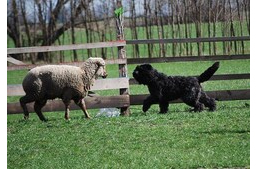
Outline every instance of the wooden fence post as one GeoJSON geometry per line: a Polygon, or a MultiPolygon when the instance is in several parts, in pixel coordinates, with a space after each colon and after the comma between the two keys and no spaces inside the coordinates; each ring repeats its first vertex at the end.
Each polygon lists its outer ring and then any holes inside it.
{"type": "MultiPolygon", "coordinates": [[[[120,41],[125,41],[124,36],[123,24],[124,20],[123,12],[123,8],[121,0],[117,0],[116,8],[115,12],[116,20],[117,36],[117,40],[120,41]]],[[[126,63],[124,64],[119,64],[119,77],[129,77],[127,76],[128,72],[127,69],[127,65],[126,63]]],[[[125,46],[119,46],[118,49],[118,58],[121,59],[126,59],[126,55],[125,46]]],[[[129,115],[130,113],[129,107],[124,107],[122,108],[121,109],[121,114],[124,115],[129,115]]],[[[121,89],[120,90],[120,95],[129,95],[129,88],[123,88],[121,89]]]]}

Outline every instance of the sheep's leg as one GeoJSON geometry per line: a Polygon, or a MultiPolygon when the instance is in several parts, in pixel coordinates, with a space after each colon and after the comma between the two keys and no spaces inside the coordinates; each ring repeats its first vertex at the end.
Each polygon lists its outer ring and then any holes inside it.
{"type": "Polygon", "coordinates": [[[69,110],[71,101],[69,100],[63,100],[63,102],[65,105],[65,119],[68,120],[69,120],[69,110]]]}
{"type": "Polygon", "coordinates": [[[31,102],[35,101],[34,97],[31,97],[27,95],[26,95],[20,98],[20,104],[23,109],[24,113],[24,119],[28,119],[29,118],[29,114],[26,104],[31,102]]]}
{"type": "Polygon", "coordinates": [[[38,99],[36,102],[35,100],[34,109],[38,116],[40,120],[46,122],[47,121],[43,114],[42,113],[41,109],[43,108],[41,107],[44,107],[47,101],[48,100],[41,100],[39,101],[38,99]]]}
{"type": "Polygon", "coordinates": [[[85,117],[86,118],[90,119],[91,118],[88,113],[86,109],[86,105],[84,99],[82,98],[83,99],[75,100],[74,100],[77,105],[81,108],[84,113],[85,117]]]}

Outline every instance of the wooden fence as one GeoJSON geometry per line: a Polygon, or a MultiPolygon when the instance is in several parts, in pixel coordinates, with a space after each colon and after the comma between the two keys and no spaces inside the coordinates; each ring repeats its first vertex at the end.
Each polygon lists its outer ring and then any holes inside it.
{"type": "MultiPolygon", "coordinates": [[[[57,46],[40,47],[20,48],[7,49],[7,54],[27,53],[34,52],[45,52],[61,50],[87,49],[92,48],[118,47],[130,44],[151,43],[174,43],[183,42],[181,43],[190,42],[208,42],[209,38],[195,38],[186,40],[188,39],[160,40],[150,40],[126,41],[104,42],[88,44],[57,46]]],[[[250,59],[250,54],[243,54],[241,55],[230,55],[200,56],[171,57],[153,58],[130,58],[106,60],[106,64],[120,64],[124,65],[129,64],[152,63],[165,62],[181,62],[194,61],[227,60],[246,59],[250,59]]],[[[141,105],[143,101],[148,95],[133,95],[125,94],[127,95],[111,96],[102,96],[86,97],[85,100],[88,108],[103,108],[112,107],[123,108],[128,107],[131,105],[141,105]]],[[[112,78],[97,80],[92,89],[93,90],[125,89],[129,89],[129,85],[137,85],[137,83],[134,79],[130,79],[126,77],[112,78]]],[[[232,100],[250,100],[250,89],[243,89],[241,90],[232,90],[210,91],[206,93],[211,96],[221,101],[232,100]]],[[[227,80],[250,79],[250,73],[246,73],[242,74],[237,74],[215,75],[210,80],[227,80]]],[[[61,100],[53,100],[47,102],[46,106],[43,109],[43,111],[64,111],[64,106],[61,100]]],[[[7,85],[7,96],[20,96],[24,94],[24,92],[21,85],[7,85]]],[[[10,114],[23,113],[19,103],[7,103],[7,113],[10,114]]],[[[249,41],[250,37],[228,37],[224,38],[211,38],[210,42],[221,41],[249,41]]],[[[18,61],[14,61],[19,64],[15,66],[9,66],[7,70],[28,69],[35,67],[37,65],[26,65],[22,64],[18,61]]],[[[33,103],[28,104],[28,111],[33,113],[33,103]]],[[[82,62],[75,62],[71,63],[64,63],[67,64],[79,66],[82,62]]],[[[80,109],[75,104],[71,104],[71,110],[80,109]]],[[[176,103],[181,102],[181,100],[176,100],[171,103],[176,103]]],[[[10,57],[10,60],[14,63],[10,57]]]]}

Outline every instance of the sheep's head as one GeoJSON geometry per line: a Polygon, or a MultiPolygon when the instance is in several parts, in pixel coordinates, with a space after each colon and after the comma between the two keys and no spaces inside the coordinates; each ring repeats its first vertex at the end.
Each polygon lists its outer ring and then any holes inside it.
{"type": "Polygon", "coordinates": [[[107,75],[105,64],[104,66],[100,65],[102,66],[99,66],[97,71],[96,74],[97,76],[101,76],[102,78],[106,78],[108,74],[107,75]]]}
{"type": "Polygon", "coordinates": [[[94,64],[95,64],[95,71],[96,69],[95,76],[96,78],[100,76],[103,78],[106,78],[108,74],[107,74],[105,65],[105,61],[101,58],[89,58],[90,61],[94,64]]]}

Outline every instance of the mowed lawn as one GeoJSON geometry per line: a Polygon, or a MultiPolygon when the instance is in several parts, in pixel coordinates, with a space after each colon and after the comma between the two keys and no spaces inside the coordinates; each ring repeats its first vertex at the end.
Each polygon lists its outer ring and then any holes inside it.
{"type": "MultiPolygon", "coordinates": [[[[218,110],[214,112],[204,111],[200,113],[189,112],[189,107],[184,104],[171,104],[167,114],[158,114],[159,109],[157,105],[152,106],[150,110],[145,114],[141,112],[141,106],[131,106],[131,114],[128,118],[120,116],[111,118],[103,117],[94,117],[100,109],[92,109],[88,111],[94,119],[89,120],[84,120],[81,110],[70,112],[71,121],[64,121],[64,112],[52,112],[44,113],[49,120],[46,124],[39,120],[35,113],[31,113],[31,118],[27,121],[23,120],[23,114],[7,115],[7,133],[8,151],[7,156],[8,168],[127,168],[221,168],[227,168],[242,167],[249,168],[250,164],[250,100],[241,101],[218,101],[218,110]]],[[[214,62],[191,62],[187,63],[179,62],[173,63],[152,64],[156,69],[167,74],[176,75],[198,75],[202,72],[214,62]]],[[[250,80],[235,80],[233,81],[211,81],[203,84],[205,90],[247,89],[250,88],[250,80]]],[[[243,73],[250,73],[250,60],[242,60],[240,61],[221,61],[221,66],[216,74],[243,73]]],[[[12,71],[8,73],[8,84],[20,84],[27,71],[12,71]]],[[[131,94],[139,94],[148,93],[146,86],[135,85],[130,87],[131,94]]],[[[118,77],[117,66],[107,65],[109,77],[118,77]]],[[[102,95],[117,95],[119,91],[104,91],[96,92],[102,95]]],[[[8,102],[17,101],[19,97],[7,97],[8,102]]],[[[136,65],[129,65],[129,78],[131,74],[136,65]]]]}

